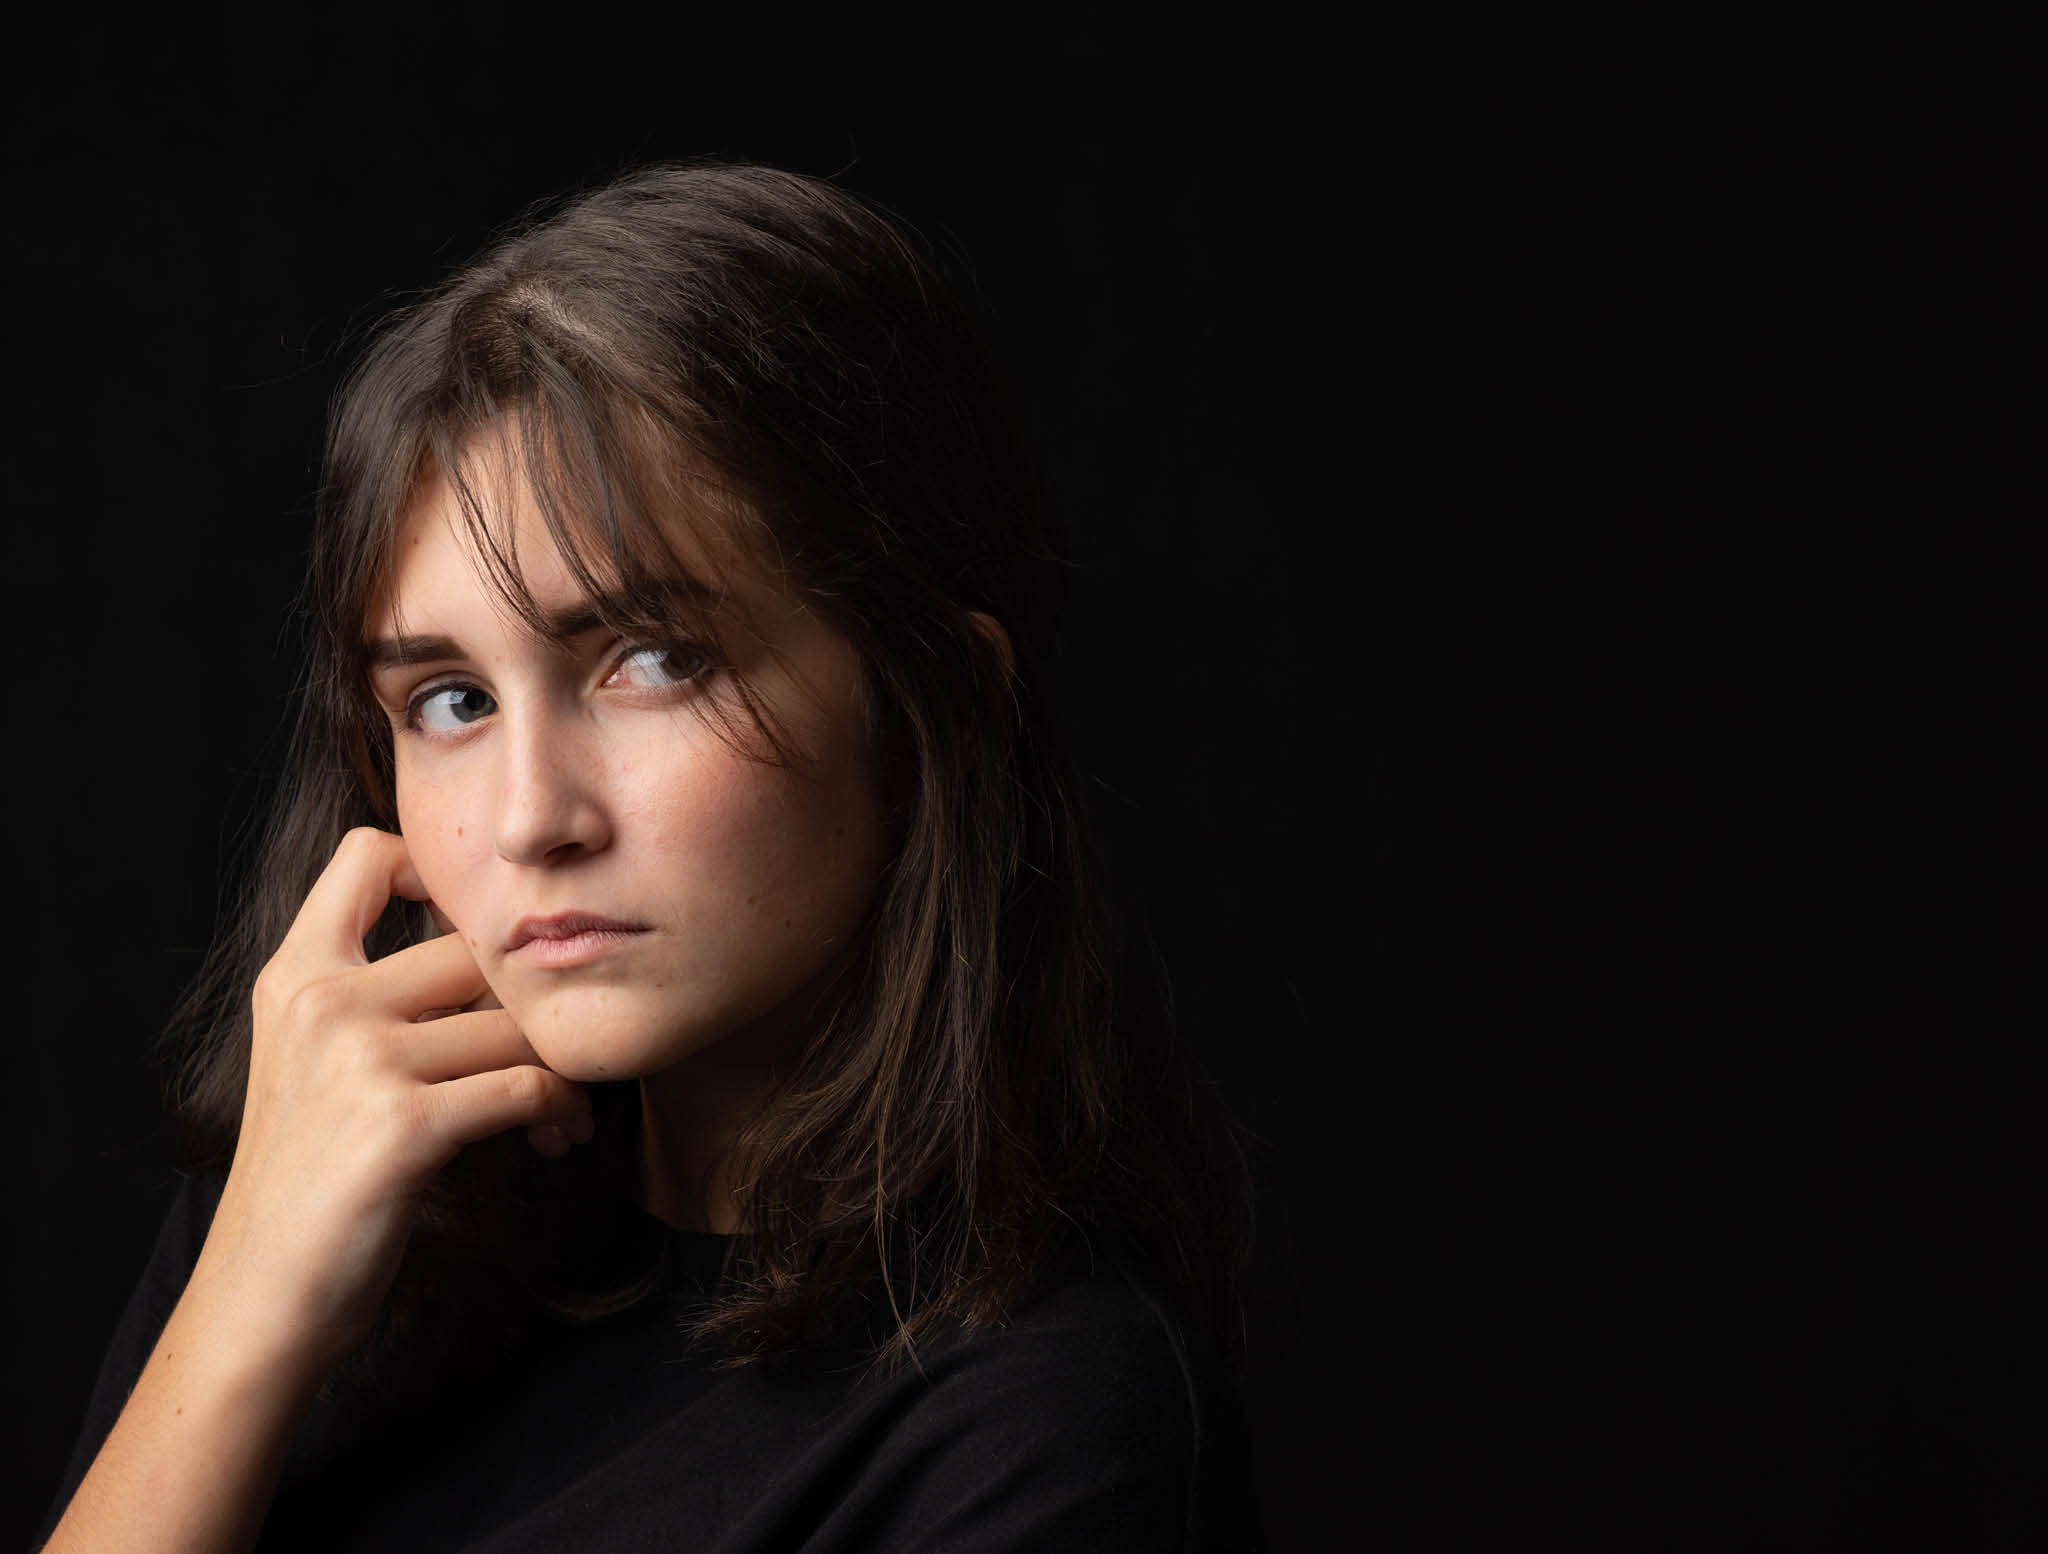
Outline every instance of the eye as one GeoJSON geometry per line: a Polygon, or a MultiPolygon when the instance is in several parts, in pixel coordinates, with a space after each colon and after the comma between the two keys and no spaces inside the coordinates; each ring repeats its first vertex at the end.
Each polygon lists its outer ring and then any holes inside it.
{"type": "Polygon", "coordinates": [[[703,650],[686,643],[648,645],[633,649],[621,659],[612,676],[638,688],[659,689],[679,685],[703,673],[710,665],[710,660],[703,650]]]}
{"type": "Polygon", "coordinates": [[[495,702],[488,693],[475,686],[456,684],[444,684],[427,690],[414,697],[406,707],[406,726],[429,733],[447,733],[473,723],[495,711],[495,702]]]}

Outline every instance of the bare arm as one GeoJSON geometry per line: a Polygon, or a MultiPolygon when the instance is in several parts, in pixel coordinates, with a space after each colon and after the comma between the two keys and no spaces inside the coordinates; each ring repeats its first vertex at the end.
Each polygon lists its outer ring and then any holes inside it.
{"type": "Polygon", "coordinates": [[[417,1193],[463,1144],[523,1124],[551,1154],[590,1132],[589,1106],[581,1091],[543,1067],[503,1009],[428,1016],[475,1002],[486,986],[460,936],[451,934],[368,964],[361,938],[393,893],[423,896],[399,837],[363,829],[345,839],[256,988],[249,1085],[235,1158],[198,1262],[129,1399],[46,1546],[47,1554],[229,1554],[255,1545],[294,1434],[326,1377],[368,1332],[402,1257],[417,1193]]]}
{"type": "Polygon", "coordinates": [[[45,1548],[51,1554],[90,1550],[150,1550],[173,1554],[247,1551],[257,1540],[291,1439],[325,1374],[300,1353],[267,1354],[203,1288],[198,1273],[171,1316],[121,1414],[45,1548]]]}

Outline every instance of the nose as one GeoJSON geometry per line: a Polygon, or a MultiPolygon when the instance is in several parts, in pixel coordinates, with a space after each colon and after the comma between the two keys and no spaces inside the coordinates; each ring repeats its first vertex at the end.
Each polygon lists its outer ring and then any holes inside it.
{"type": "Polygon", "coordinates": [[[576,717],[534,712],[504,723],[499,744],[502,766],[494,842],[497,853],[509,862],[531,865],[558,864],[605,848],[612,835],[604,795],[603,761],[586,726],[576,717]]]}

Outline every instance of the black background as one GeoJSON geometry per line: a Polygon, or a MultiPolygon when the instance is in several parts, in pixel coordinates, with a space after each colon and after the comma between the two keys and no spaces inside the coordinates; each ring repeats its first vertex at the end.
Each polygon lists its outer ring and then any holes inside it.
{"type": "MultiPolygon", "coordinates": [[[[418,8],[398,30],[346,22],[286,42],[213,21],[65,28],[10,70],[9,595],[26,656],[9,677],[10,824],[24,1016],[17,1027],[22,1190],[11,1206],[9,1392],[29,1429],[8,1470],[0,1543],[24,1541],[66,1453],[104,1339],[145,1254],[172,1179],[147,1044],[214,925],[223,870],[277,768],[299,637],[294,609],[324,415],[350,328],[459,263],[532,202],[651,159],[709,154],[760,158],[831,177],[898,210],[972,265],[1072,512],[1086,577],[1060,667],[1077,739],[1176,970],[1191,1043],[1248,1129],[1268,1209],[1253,1344],[1276,1527],[1311,1535],[1352,1462],[1357,1385],[1309,1337],[1364,1305],[1356,1172],[1401,1169],[1331,1074],[1389,1014],[1349,988],[1396,965],[1388,946],[1362,943],[1346,903],[1359,888],[1349,839],[1397,826],[1341,732],[1359,721],[1351,678],[1325,672],[1361,640],[1344,617],[1362,602],[1319,535],[1358,524],[1360,490],[1326,485],[1326,450],[1346,442],[1391,472],[1396,446],[1321,387],[1344,375],[1316,289],[1349,310],[1355,259],[1337,246],[1359,167],[1344,42],[1333,30],[1100,17],[873,22],[845,12],[689,8],[659,27],[565,14],[513,28],[496,8],[418,8]]],[[[1375,171],[1380,248],[1391,239],[1392,178],[1375,171]]]]}
{"type": "Polygon", "coordinates": [[[915,25],[812,12],[690,17],[657,31],[509,30],[486,14],[254,48],[232,31],[72,32],[17,64],[10,133],[9,596],[24,651],[8,681],[19,1024],[10,1365],[31,1439],[9,1472],[5,1536],[38,1513],[167,1184],[146,1044],[214,921],[222,863],[275,768],[319,426],[348,325],[440,273],[531,200],[656,157],[725,152],[839,176],[969,255],[1074,510],[1088,572],[1060,669],[1077,732],[1175,973],[1190,1043],[1251,1131],[1263,1216],[1250,1316],[1250,1403],[1276,1547],[2048,1547],[2048,1287],[2036,1272],[2042,1168],[2044,527],[2036,426],[2048,362],[2048,57],[2029,7],[1900,5],[1848,9],[1556,5],[1410,25],[1099,11],[915,25]]]}

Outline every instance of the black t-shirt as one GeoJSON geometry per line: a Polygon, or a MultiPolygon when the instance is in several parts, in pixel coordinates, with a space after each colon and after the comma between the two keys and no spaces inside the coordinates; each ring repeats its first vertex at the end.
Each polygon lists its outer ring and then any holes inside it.
{"type": "MultiPolygon", "coordinates": [[[[920,1342],[917,1366],[878,1367],[854,1353],[731,1367],[686,1335],[680,1317],[718,1285],[726,1239],[674,1230],[634,1209],[629,1234],[657,1244],[664,1272],[660,1297],[598,1321],[556,1325],[490,1372],[401,1399],[350,1383],[345,1369],[314,1404],[296,1438],[263,1532],[263,1550],[518,1551],[746,1551],[1241,1550],[1261,1547],[1241,1408],[1229,1379],[1191,1344],[1140,1280],[1107,1259],[1053,1281],[999,1329],[920,1342]]],[[[185,1182],[113,1338],[45,1537],[116,1419],[195,1262],[219,1194],[219,1179],[185,1182]]]]}

